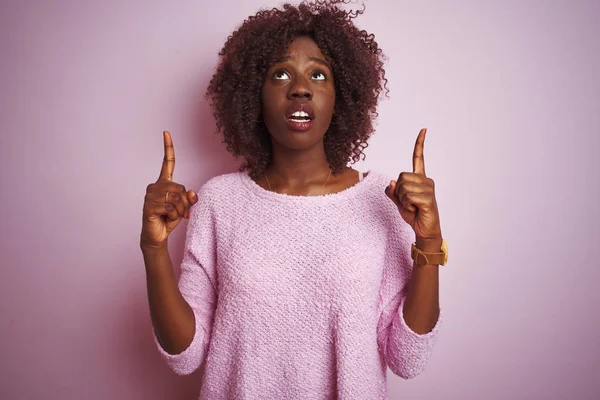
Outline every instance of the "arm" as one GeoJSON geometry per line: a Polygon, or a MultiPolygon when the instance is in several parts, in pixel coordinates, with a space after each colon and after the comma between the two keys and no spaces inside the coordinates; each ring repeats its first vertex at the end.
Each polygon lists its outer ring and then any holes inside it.
{"type": "Polygon", "coordinates": [[[151,318],[156,337],[164,350],[170,354],[179,354],[191,344],[195,331],[195,318],[192,310],[179,291],[172,264],[168,251],[167,245],[159,248],[146,247],[141,245],[146,271],[146,281],[151,318]]]}
{"type": "Polygon", "coordinates": [[[394,374],[406,379],[416,377],[424,370],[437,339],[442,318],[442,314],[438,304],[438,266],[428,265],[415,266],[410,255],[411,244],[414,240],[414,232],[396,215],[392,213],[393,226],[399,226],[401,229],[393,229],[389,240],[380,292],[380,313],[377,333],[379,347],[387,364],[394,374]]]}
{"type": "Polygon", "coordinates": [[[153,249],[142,247],[146,269],[149,305],[152,318],[154,338],[159,352],[173,371],[180,375],[192,374],[202,363],[207,353],[217,300],[216,233],[216,225],[209,198],[208,190],[206,184],[198,193],[198,202],[190,208],[190,217],[187,227],[180,278],[177,282],[167,248],[153,249]]]}
{"type": "MultiPolygon", "coordinates": [[[[422,334],[428,333],[432,330],[439,318],[439,265],[422,265],[418,266],[413,264],[412,274],[408,286],[408,291],[403,308],[403,313],[406,323],[415,333],[422,334]]],[[[426,252],[440,252],[442,240],[429,241],[421,240],[417,237],[416,246],[420,249],[426,252]]]]}
{"type": "Polygon", "coordinates": [[[441,318],[438,289],[439,285],[438,265],[415,266],[410,255],[410,247],[416,234],[417,247],[427,252],[438,252],[442,245],[440,221],[433,180],[426,176],[423,152],[426,129],[421,129],[416,140],[412,160],[413,172],[401,172],[396,182],[392,180],[384,191],[396,206],[398,212],[391,219],[398,230],[392,234],[392,242],[399,246],[392,249],[390,260],[386,260],[386,268],[393,264],[402,271],[395,284],[401,288],[398,293],[390,289],[394,284],[393,277],[386,291],[397,294],[386,306],[391,303],[391,308],[396,310],[390,318],[390,314],[384,314],[383,323],[380,322],[386,360],[391,369],[398,375],[405,378],[414,377],[423,370],[436,340],[441,318]],[[394,308],[399,300],[400,306],[394,308]]]}

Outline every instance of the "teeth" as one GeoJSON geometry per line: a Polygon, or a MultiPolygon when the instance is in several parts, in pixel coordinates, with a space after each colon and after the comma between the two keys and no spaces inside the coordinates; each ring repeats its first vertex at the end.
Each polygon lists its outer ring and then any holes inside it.
{"type": "Polygon", "coordinates": [[[304,117],[309,118],[309,114],[303,111],[296,111],[289,117],[304,117]]]}

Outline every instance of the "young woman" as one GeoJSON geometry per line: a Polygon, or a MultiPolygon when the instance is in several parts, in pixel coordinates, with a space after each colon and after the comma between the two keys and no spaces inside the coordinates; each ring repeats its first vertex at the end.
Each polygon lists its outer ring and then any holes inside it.
{"type": "Polygon", "coordinates": [[[140,244],[146,265],[149,303],[158,350],[177,374],[189,374],[206,362],[200,399],[386,399],[386,366],[396,374],[408,379],[422,372],[439,332],[438,267],[446,262],[446,248],[442,236],[432,180],[425,175],[423,152],[425,129],[418,134],[413,154],[413,172],[402,172],[396,181],[374,171],[363,173],[346,166],[349,161],[358,161],[372,130],[378,98],[385,87],[382,54],[373,36],[356,28],[351,20],[357,16],[330,3],[321,2],[261,11],[246,20],[229,38],[220,53],[220,62],[206,93],[228,150],[245,160],[239,172],[213,177],[196,193],[173,181],[175,158],[172,137],[164,131],[165,154],[159,179],[147,187],[140,244]],[[175,278],[166,239],[184,217],[189,219],[179,281],[175,278]]]}

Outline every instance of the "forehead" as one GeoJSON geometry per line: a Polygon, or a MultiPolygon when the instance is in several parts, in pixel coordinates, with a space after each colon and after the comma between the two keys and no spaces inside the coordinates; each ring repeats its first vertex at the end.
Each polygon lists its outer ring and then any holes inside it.
{"type": "Polygon", "coordinates": [[[321,50],[311,37],[300,36],[293,39],[288,46],[286,50],[284,55],[292,58],[315,57],[325,59],[325,57],[321,50]]]}

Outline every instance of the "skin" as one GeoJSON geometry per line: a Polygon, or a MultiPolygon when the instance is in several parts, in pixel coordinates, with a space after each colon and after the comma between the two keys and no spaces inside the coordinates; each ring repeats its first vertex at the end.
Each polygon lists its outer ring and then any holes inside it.
{"type": "MultiPolygon", "coordinates": [[[[397,181],[392,180],[385,191],[389,198],[395,203],[402,218],[411,226],[415,233],[417,247],[425,252],[441,252],[442,238],[439,215],[434,189],[434,181],[425,175],[424,150],[424,144],[426,129],[422,129],[419,133],[416,140],[412,158],[413,172],[401,172],[397,181]]],[[[404,318],[408,326],[417,333],[422,334],[431,331],[439,317],[439,265],[418,265],[414,263],[407,296],[403,310],[404,318]]]]}
{"type": "Polygon", "coordinates": [[[169,132],[165,131],[163,135],[164,143],[164,156],[160,173],[157,182],[147,185],[142,217],[142,231],[140,237],[140,245],[145,263],[147,289],[150,312],[153,325],[157,338],[164,350],[171,354],[179,354],[188,347],[193,338],[195,330],[195,318],[192,310],[181,294],[168,250],[168,238],[170,234],[180,223],[183,218],[189,218],[189,208],[198,202],[197,194],[192,190],[187,191],[184,185],[172,181],[175,164],[175,156],[173,143],[169,132]]]}
{"type": "MultiPolygon", "coordinates": [[[[289,45],[285,54],[271,65],[266,73],[261,95],[263,119],[270,133],[273,146],[273,159],[266,172],[272,191],[293,195],[301,195],[311,192],[316,195],[339,192],[358,182],[358,172],[350,167],[336,175],[332,174],[326,186],[322,188],[329,175],[329,165],[325,154],[323,138],[331,122],[334,111],[335,99],[334,77],[326,58],[316,43],[308,37],[301,36],[294,39],[289,45]],[[314,109],[315,115],[311,129],[305,132],[295,132],[288,127],[285,121],[287,108],[290,104],[309,102],[314,109]]],[[[262,176],[256,183],[268,190],[267,180],[262,176]]]]}
{"type": "MultiPolygon", "coordinates": [[[[335,102],[333,76],[324,56],[314,41],[305,37],[298,37],[289,45],[284,58],[273,64],[267,72],[261,96],[264,120],[270,132],[273,145],[273,159],[267,172],[272,190],[298,196],[313,190],[315,194],[336,193],[357,183],[357,171],[349,168],[336,175],[332,175],[326,186],[322,188],[329,174],[329,168],[324,149],[323,138],[332,119],[335,102]],[[285,123],[286,110],[290,102],[310,102],[315,112],[314,125],[309,131],[300,133],[290,130],[285,123]]],[[[164,155],[160,174],[156,182],[148,185],[144,202],[140,243],[146,269],[148,297],[153,326],[161,346],[170,354],[179,354],[189,346],[193,338],[195,322],[192,309],[181,295],[168,251],[168,237],[184,218],[189,218],[189,209],[199,201],[196,193],[173,181],[175,158],[173,142],[169,132],[163,133],[164,155]]],[[[440,252],[442,239],[433,180],[425,175],[423,151],[426,129],[418,134],[413,153],[413,172],[401,172],[397,181],[391,181],[385,192],[398,208],[399,213],[415,232],[417,246],[425,252],[440,252]]],[[[406,324],[417,333],[427,333],[433,328],[439,316],[439,265],[415,266],[410,279],[408,292],[403,311],[406,324]]],[[[256,182],[267,189],[265,177],[256,182]]]]}

